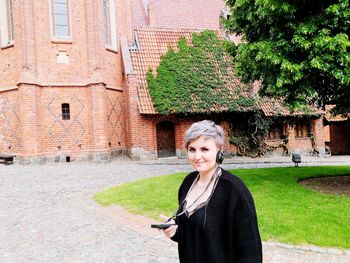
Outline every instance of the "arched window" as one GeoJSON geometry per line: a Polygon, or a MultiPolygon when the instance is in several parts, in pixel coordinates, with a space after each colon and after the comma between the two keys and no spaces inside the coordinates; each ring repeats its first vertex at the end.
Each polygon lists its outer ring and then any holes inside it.
{"type": "Polygon", "coordinates": [[[117,31],[116,24],[117,26],[116,19],[116,9],[115,0],[103,0],[103,6],[104,26],[104,35],[105,43],[106,47],[115,50],[117,50],[117,34],[116,29],[117,31]]]}
{"type": "Polygon", "coordinates": [[[65,120],[70,120],[70,105],[67,103],[63,103],[62,106],[62,119],[65,120]]]}

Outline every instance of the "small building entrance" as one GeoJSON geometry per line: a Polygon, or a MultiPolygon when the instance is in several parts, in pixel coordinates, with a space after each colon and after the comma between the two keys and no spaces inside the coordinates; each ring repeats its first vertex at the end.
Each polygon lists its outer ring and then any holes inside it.
{"type": "Polygon", "coordinates": [[[156,126],[157,136],[157,146],[158,158],[171,157],[175,156],[176,155],[175,146],[175,127],[173,123],[168,121],[161,121],[163,122],[159,122],[156,126]]]}

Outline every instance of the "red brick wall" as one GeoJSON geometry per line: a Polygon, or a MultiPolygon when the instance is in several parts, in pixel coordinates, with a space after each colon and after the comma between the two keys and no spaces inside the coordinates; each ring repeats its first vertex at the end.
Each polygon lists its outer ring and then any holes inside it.
{"type": "MultiPolygon", "coordinates": [[[[25,0],[21,2],[14,1],[15,39],[14,46],[0,51],[0,89],[9,86],[13,86],[22,81],[40,84],[44,86],[48,84],[53,85],[61,84],[70,85],[78,84],[85,85],[90,82],[103,81],[109,87],[122,87],[124,79],[122,72],[122,63],[119,45],[115,51],[107,50],[104,40],[102,1],[83,0],[69,1],[71,39],[67,41],[59,41],[52,37],[50,9],[48,0],[33,1],[25,0]],[[57,55],[63,51],[69,59],[69,63],[57,63],[57,55]]],[[[117,32],[118,41],[121,34],[127,36],[131,42],[132,37],[130,1],[116,1],[117,32]]]]}
{"type": "Polygon", "coordinates": [[[20,128],[20,124],[19,107],[20,103],[18,93],[17,89],[0,93],[0,153],[9,153],[16,154],[20,152],[21,141],[20,128]]]}
{"type": "Polygon", "coordinates": [[[296,138],[295,135],[295,124],[294,126],[292,119],[286,126],[286,131],[288,135],[288,150],[290,154],[295,152],[298,153],[308,152],[309,154],[312,150],[312,146],[311,142],[310,137],[304,137],[296,138]]]}
{"type": "Polygon", "coordinates": [[[85,27],[87,23],[85,18],[84,5],[83,1],[79,0],[75,1],[69,1],[71,39],[65,42],[63,41],[59,42],[54,40],[52,36],[52,19],[49,10],[49,1],[40,0],[38,1],[33,1],[33,9],[35,13],[35,19],[33,23],[34,33],[30,40],[35,47],[35,60],[37,71],[37,79],[39,83],[60,83],[65,82],[69,83],[80,82],[87,78],[87,74],[88,64],[86,63],[88,59],[86,49],[87,31],[85,27]],[[67,64],[57,63],[57,57],[59,52],[65,52],[69,59],[69,63],[67,64]]]}
{"type": "MultiPolygon", "coordinates": [[[[204,118],[196,117],[189,119],[180,119],[173,116],[145,115],[140,115],[137,110],[129,104],[137,104],[137,98],[135,88],[134,80],[132,76],[129,77],[128,98],[128,102],[126,107],[127,111],[126,117],[127,121],[126,137],[127,139],[127,147],[129,150],[129,155],[134,159],[141,159],[149,157],[153,159],[157,157],[157,151],[158,147],[157,142],[156,124],[162,121],[169,121],[174,123],[175,127],[175,139],[176,155],[180,157],[186,157],[186,150],[183,143],[185,131],[193,124],[191,123],[202,120],[204,118]],[[136,149],[132,154],[130,149],[136,149]]],[[[229,152],[234,154],[237,153],[237,147],[229,143],[228,135],[229,133],[229,124],[223,121],[220,125],[224,128],[225,134],[224,152],[229,152]]]]}
{"type": "MultiPolygon", "coordinates": [[[[105,152],[125,149],[125,108],[123,88],[125,80],[124,78],[120,47],[112,51],[106,48],[104,40],[102,1],[84,0],[69,1],[71,39],[67,41],[56,41],[51,34],[51,22],[49,1],[45,0],[31,1],[25,0],[21,2],[14,2],[15,38],[14,46],[0,50],[0,100],[3,105],[0,111],[0,151],[12,152],[24,157],[61,154],[75,154],[92,152],[105,152]],[[61,103],[70,103],[71,120],[62,120],[61,111],[61,103]],[[67,55],[68,63],[58,63],[57,56],[61,52],[67,55]]],[[[121,34],[126,35],[130,41],[132,37],[130,1],[116,1],[117,33],[119,39],[121,34]]]]}
{"type": "Polygon", "coordinates": [[[309,119],[310,124],[311,126],[310,137],[295,137],[295,126],[292,120],[288,122],[290,123],[286,126],[286,130],[288,134],[288,149],[290,154],[296,152],[309,154],[313,153],[314,150],[311,138],[313,135],[315,139],[315,150],[319,152],[319,154],[323,155],[325,150],[325,140],[323,126],[323,117],[315,119],[309,119]]]}
{"type": "Polygon", "coordinates": [[[21,84],[18,89],[0,93],[0,152],[14,153],[23,157],[31,157],[41,155],[49,156],[57,154],[76,155],[80,153],[119,150],[125,150],[125,111],[124,96],[121,91],[113,90],[106,90],[103,85],[99,85],[91,87],[44,87],[21,84]],[[62,120],[62,103],[68,103],[70,107],[70,120],[62,120]]]}
{"type": "Polygon", "coordinates": [[[230,126],[228,122],[225,122],[220,125],[223,127],[225,134],[224,152],[228,152],[233,154],[237,154],[238,151],[237,146],[234,145],[229,142],[230,130],[230,126]]]}
{"type": "Polygon", "coordinates": [[[324,129],[323,117],[320,118],[312,120],[313,133],[315,138],[315,146],[314,144],[315,150],[317,150],[321,155],[325,154],[325,143],[326,135],[324,129]]]}
{"type": "Polygon", "coordinates": [[[115,149],[125,149],[125,101],[123,92],[112,90],[107,90],[106,97],[107,116],[106,121],[106,126],[108,143],[110,148],[115,149]]]}
{"type": "Polygon", "coordinates": [[[75,152],[90,150],[91,148],[89,134],[89,118],[92,117],[88,114],[89,110],[89,97],[87,92],[87,88],[70,87],[62,88],[56,87],[58,88],[41,88],[41,95],[40,108],[42,109],[40,119],[41,128],[40,131],[41,136],[40,151],[44,153],[75,152]],[[62,104],[67,102],[70,106],[70,120],[62,120],[62,104]]]}
{"type": "Polygon", "coordinates": [[[324,125],[324,132],[325,142],[330,142],[330,125],[326,125],[325,127],[324,125]]]}
{"type": "Polygon", "coordinates": [[[348,126],[343,122],[333,122],[329,125],[330,129],[330,140],[331,154],[336,155],[349,155],[350,153],[350,135],[349,137],[350,131],[350,126],[348,126]]]}
{"type": "Polygon", "coordinates": [[[20,155],[26,157],[35,156],[40,154],[40,139],[41,135],[40,132],[42,128],[40,124],[41,110],[40,105],[41,91],[40,87],[33,85],[24,84],[20,84],[18,90],[19,94],[19,98],[20,104],[18,112],[20,121],[20,134],[21,138],[20,155]]]}
{"type": "Polygon", "coordinates": [[[19,77],[18,55],[18,48],[12,47],[6,49],[0,50],[0,81],[1,79],[0,86],[0,91],[4,89],[5,88],[11,87],[15,87],[16,84],[19,77]]]}
{"type": "MultiPolygon", "coordinates": [[[[21,27],[21,23],[15,19],[14,22],[14,26],[16,34],[15,45],[4,49],[0,49],[0,91],[4,89],[4,88],[13,87],[16,85],[20,75],[21,56],[20,47],[21,41],[16,37],[20,36],[21,27]]],[[[13,1],[14,6],[14,17],[20,17],[20,11],[18,7],[20,3],[17,1],[13,1]]]]}

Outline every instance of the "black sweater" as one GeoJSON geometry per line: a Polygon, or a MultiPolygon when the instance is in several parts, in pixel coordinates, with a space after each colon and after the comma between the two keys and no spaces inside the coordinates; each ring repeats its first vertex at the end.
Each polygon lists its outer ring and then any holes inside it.
{"type": "MultiPolygon", "coordinates": [[[[178,243],[179,258],[181,263],[258,263],[262,262],[262,249],[255,208],[253,199],[251,194],[243,182],[236,176],[222,169],[222,173],[212,196],[205,206],[197,210],[189,217],[185,214],[178,216],[175,220],[178,226],[177,232],[172,239],[178,243]]],[[[199,172],[191,172],[184,180],[179,189],[178,196],[179,204],[182,204],[185,197],[199,172]]],[[[182,206],[179,211],[182,211],[182,206]]]]}

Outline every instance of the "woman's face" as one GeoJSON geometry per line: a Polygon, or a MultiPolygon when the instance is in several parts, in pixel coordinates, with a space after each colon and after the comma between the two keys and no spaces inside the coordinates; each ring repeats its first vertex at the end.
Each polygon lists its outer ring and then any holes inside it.
{"type": "Polygon", "coordinates": [[[188,159],[194,169],[201,173],[211,172],[210,171],[215,168],[216,164],[216,157],[218,149],[214,140],[210,138],[205,138],[204,136],[200,136],[200,137],[190,142],[187,149],[188,155],[188,159]]]}

